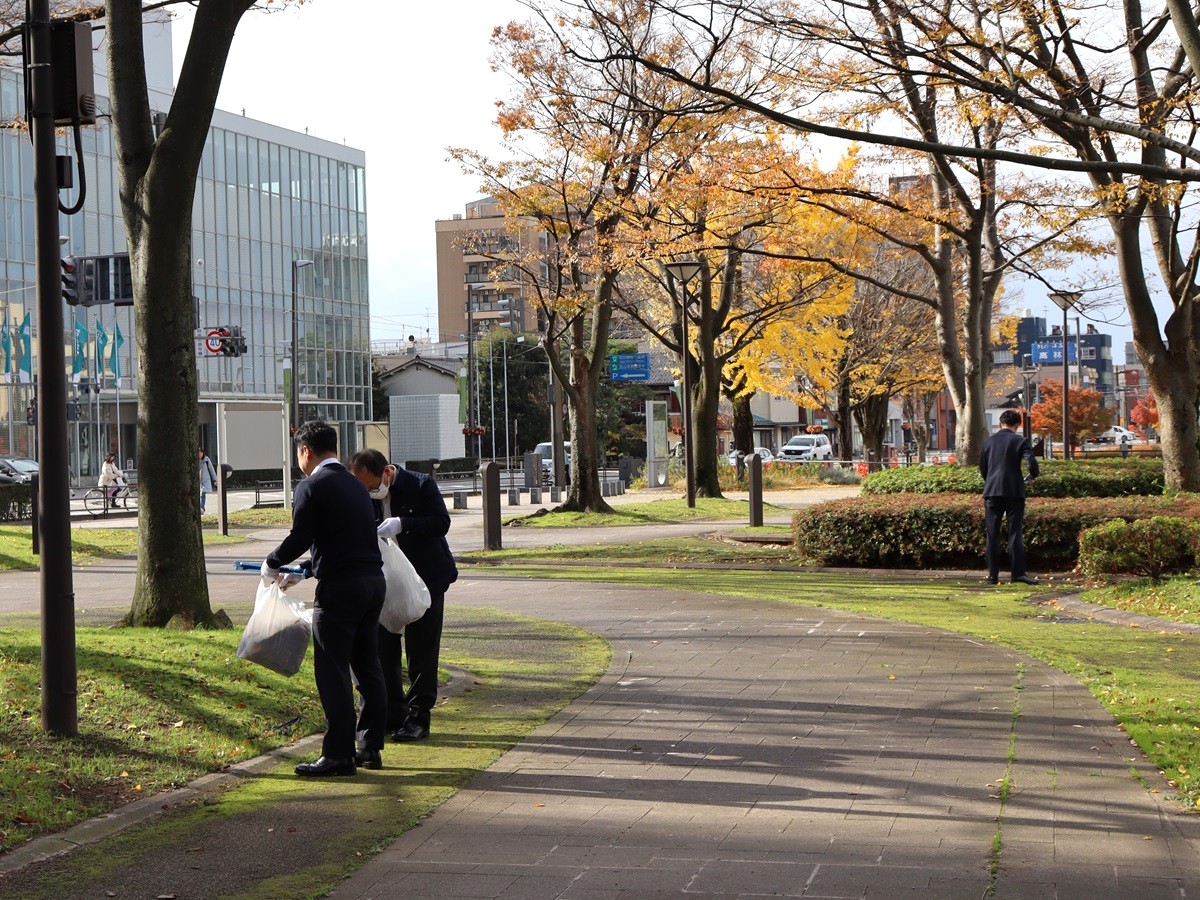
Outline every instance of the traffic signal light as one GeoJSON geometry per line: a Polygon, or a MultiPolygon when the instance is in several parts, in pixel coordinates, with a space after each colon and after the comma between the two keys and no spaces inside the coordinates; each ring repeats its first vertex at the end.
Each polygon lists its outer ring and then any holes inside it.
{"type": "Polygon", "coordinates": [[[221,326],[216,330],[220,333],[221,345],[220,354],[226,356],[236,356],[236,346],[233,338],[231,329],[225,326],[221,326]]]}
{"type": "Polygon", "coordinates": [[[27,414],[27,425],[36,425],[36,405],[28,405],[26,410],[27,414]]]}
{"type": "Polygon", "coordinates": [[[92,258],[82,258],[78,264],[79,281],[78,286],[78,295],[80,304],[89,307],[95,304],[98,300],[96,286],[96,260],[92,258]]]}
{"type": "Polygon", "coordinates": [[[74,257],[69,256],[60,260],[62,269],[62,297],[69,305],[78,305],[79,299],[77,286],[78,264],[74,257]]]}
{"type": "Polygon", "coordinates": [[[239,326],[232,327],[232,335],[231,339],[234,345],[234,356],[241,356],[247,353],[247,342],[239,326]]]}

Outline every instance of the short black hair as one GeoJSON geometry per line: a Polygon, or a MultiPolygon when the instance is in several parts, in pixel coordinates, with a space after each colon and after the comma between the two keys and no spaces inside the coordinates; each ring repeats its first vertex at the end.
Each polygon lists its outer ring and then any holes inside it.
{"type": "Polygon", "coordinates": [[[1000,415],[999,420],[1000,424],[1006,427],[1010,427],[1021,424],[1022,416],[1018,410],[1012,409],[1006,409],[1000,415]]]}
{"type": "Polygon", "coordinates": [[[352,472],[362,470],[378,477],[382,477],[384,470],[389,464],[385,456],[378,449],[363,449],[353,454],[347,462],[347,468],[352,472]]]}
{"type": "Polygon", "coordinates": [[[302,423],[296,430],[294,434],[294,441],[297,446],[307,446],[315,453],[319,455],[337,452],[337,432],[333,427],[321,420],[313,420],[302,423]]]}

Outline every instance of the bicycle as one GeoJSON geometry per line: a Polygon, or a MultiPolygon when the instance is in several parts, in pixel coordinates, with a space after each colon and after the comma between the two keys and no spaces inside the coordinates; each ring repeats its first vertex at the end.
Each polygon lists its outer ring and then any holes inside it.
{"type": "Polygon", "coordinates": [[[121,508],[125,510],[136,509],[137,501],[137,485],[127,483],[119,485],[114,493],[112,486],[89,489],[84,496],[83,501],[85,510],[93,516],[107,515],[110,510],[121,508]]]}

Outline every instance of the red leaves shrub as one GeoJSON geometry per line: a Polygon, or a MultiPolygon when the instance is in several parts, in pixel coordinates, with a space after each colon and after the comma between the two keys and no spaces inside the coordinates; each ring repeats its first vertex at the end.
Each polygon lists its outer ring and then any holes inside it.
{"type": "MultiPolygon", "coordinates": [[[[815,564],[866,567],[942,568],[977,567],[983,564],[985,535],[982,498],[977,495],[947,494],[930,495],[896,494],[871,496],[828,502],[797,512],[793,519],[793,534],[798,553],[815,564]]],[[[1173,498],[1139,496],[1111,498],[1033,498],[1027,501],[1024,536],[1028,562],[1031,567],[1068,569],[1074,566],[1079,554],[1079,535],[1083,530],[1116,519],[1131,521],[1166,514],[1200,520],[1200,496],[1190,495],[1173,498]]]]}

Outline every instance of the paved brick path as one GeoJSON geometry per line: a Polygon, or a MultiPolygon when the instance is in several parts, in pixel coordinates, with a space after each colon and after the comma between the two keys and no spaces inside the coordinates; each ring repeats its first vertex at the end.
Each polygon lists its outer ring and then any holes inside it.
{"type": "Polygon", "coordinates": [[[603,680],[337,890],[335,898],[552,897],[574,898],[780,895],[814,897],[984,897],[992,883],[993,848],[999,833],[996,897],[1183,897],[1200,891],[1200,819],[1180,813],[1138,784],[1129,769],[1161,782],[1086,690],[1056,670],[968,638],[841,613],[679,593],[471,576],[455,587],[453,602],[496,606],[580,624],[614,643],[614,666],[603,680]],[[1007,772],[1013,784],[1003,805],[999,788],[1007,772]]]}

